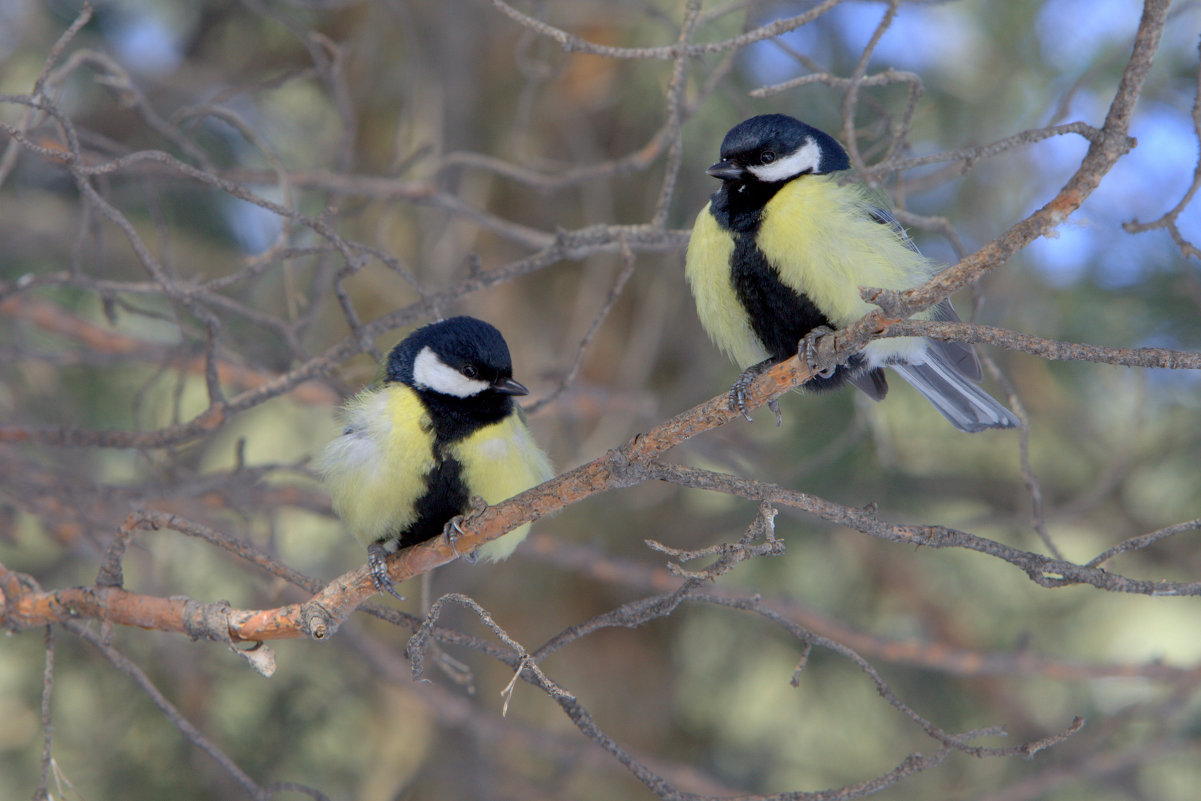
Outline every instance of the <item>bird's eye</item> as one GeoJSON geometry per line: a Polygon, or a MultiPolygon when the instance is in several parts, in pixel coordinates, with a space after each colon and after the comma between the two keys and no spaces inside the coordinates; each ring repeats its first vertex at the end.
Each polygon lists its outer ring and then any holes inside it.
{"type": "Polygon", "coordinates": [[[774,162],[776,158],[775,152],[771,150],[764,150],[760,156],[760,162],[765,165],[774,162]]]}
{"type": "Polygon", "coordinates": [[[478,370],[473,364],[466,364],[460,370],[461,374],[468,378],[475,379],[478,375],[478,370]]]}

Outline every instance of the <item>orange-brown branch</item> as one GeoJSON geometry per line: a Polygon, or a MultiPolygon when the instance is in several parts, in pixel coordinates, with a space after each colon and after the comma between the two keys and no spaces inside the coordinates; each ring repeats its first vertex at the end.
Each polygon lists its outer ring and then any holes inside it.
{"type": "MultiPolygon", "coordinates": [[[[376,593],[366,565],[337,577],[306,602],[261,610],[236,610],[181,599],[142,595],[116,587],[78,587],[49,592],[39,590],[31,580],[0,566],[0,625],[16,628],[39,626],[67,619],[91,618],[118,624],[221,640],[251,641],[309,636],[320,640],[329,636],[362,603],[376,593]]],[[[462,533],[453,549],[442,537],[405,550],[389,558],[389,572],[396,582],[429,572],[526,522],[533,521],[600,492],[641,483],[651,478],[640,469],[656,456],[690,438],[720,426],[737,416],[723,394],[672,418],[601,457],[558,476],[503,503],[467,517],[461,524],[462,533]]],[[[794,358],[765,372],[748,391],[747,404],[751,410],[801,384],[811,373],[794,358]]],[[[171,515],[144,511],[133,526],[171,526],[171,515]]]]}

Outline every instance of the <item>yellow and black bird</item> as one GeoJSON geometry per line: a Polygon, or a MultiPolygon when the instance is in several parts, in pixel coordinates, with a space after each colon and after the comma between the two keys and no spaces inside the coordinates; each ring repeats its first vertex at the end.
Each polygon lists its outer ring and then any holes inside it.
{"type": "MultiPolygon", "coordinates": [[[[391,350],[376,381],[349,400],[340,411],[345,430],[326,447],[319,464],[335,510],[353,534],[367,547],[370,568],[377,589],[398,596],[386,571],[386,554],[440,535],[451,519],[470,510],[473,495],[489,503],[497,503],[549,479],[554,473],[547,455],[538,447],[514,398],[529,391],[512,377],[511,352],[497,328],[473,317],[459,316],[428,325],[413,332],[391,350]]],[[[527,524],[478,548],[478,555],[492,561],[507,558],[528,532],[527,524]]]]}
{"type": "MultiPolygon", "coordinates": [[[[851,167],[846,152],[833,137],[785,114],[769,114],[750,118],[727,132],[717,161],[706,172],[723,183],[696,219],[687,253],[686,275],[696,300],[700,321],[712,340],[745,370],[731,392],[732,403],[745,415],[743,391],[766,366],[793,357],[819,334],[849,325],[874,308],[859,297],[861,285],[902,291],[925,283],[936,271],[888,212],[876,206],[868,190],[858,183],[840,184],[840,173],[851,167]]],[[[891,367],[920,392],[958,429],[969,432],[1018,426],[1016,416],[975,384],[981,377],[980,365],[970,345],[912,337],[875,340],[844,364],[808,380],[807,389],[828,390],[849,381],[875,400],[881,400],[889,389],[882,368],[891,367]]],[[[947,299],[918,318],[946,321],[959,320],[947,299]]]]}

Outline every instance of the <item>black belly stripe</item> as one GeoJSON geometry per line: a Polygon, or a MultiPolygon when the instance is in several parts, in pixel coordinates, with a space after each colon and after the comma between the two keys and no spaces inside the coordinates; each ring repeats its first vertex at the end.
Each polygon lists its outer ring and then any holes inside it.
{"type": "Polygon", "coordinates": [[[401,547],[407,547],[441,535],[446,524],[452,518],[468,511],[470,493],[463,479],[461,463],[452,457],[444,457],[438,461],[433,471],[428,475],[426,490],[414,505],[418,516],[410,526],[396,535],[401,547]]]}
{"type": "MultiPolygon", "coordinates": [[[[737,233],[735,237],[735,247],[731,257],[731,283],[757,338],[774,361],[781,361],[797,355],[799,341],[812,330],[821,326],[832,327],[829,320],[808,297],[783,283],[778,273],[755,242],[753,233],[737,233]]],[[[806,388],[819,391],[838,387],[862,365],[863,357],[857,354],[828,378],[815,378],[805,383],[806,388]]]]}
{"type": "Polygon", "coordinates": [[[399,541],[400,547],[407,547],[441,535],[446,524],[454,517],[468,512],[471,494],[481,494],[466,485],[461,463],[448,453],[451,446],[484,426],[501,420],[514,410],[510,396],[487,392],[471,399],[448,398],[428,391],[418,392],[435,432],[433,447],[435,467],[426,477],[426,488],[415,504],[416,520],[405,529],[390,535],[399,541]]]}

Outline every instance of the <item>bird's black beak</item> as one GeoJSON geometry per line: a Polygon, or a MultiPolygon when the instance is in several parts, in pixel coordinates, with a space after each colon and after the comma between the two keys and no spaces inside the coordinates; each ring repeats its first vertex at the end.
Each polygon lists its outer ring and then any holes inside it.
{"type": "Polygon", "coordinates": [[[738,180],[744,177],[745,172],[743,168],[736,165],[726,160],[722,160],[709,167],[706,171],[708,175],[723,180],[738,180]]]}
{"type": "Polygon", "coordinates": [[[510,377],[496,381],[492,386],[492,390],[500,394],[508,395],[521,396],[528,395],[530,391],[523,385],[510,377]]]}

